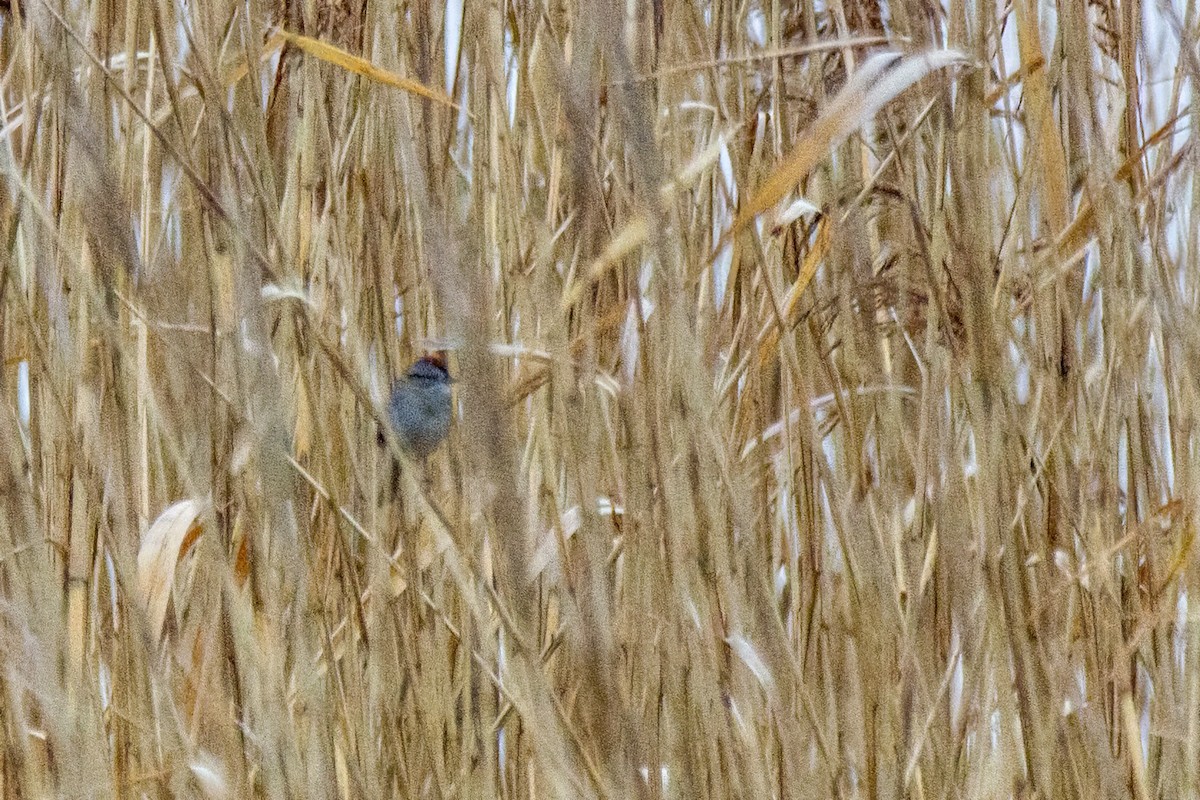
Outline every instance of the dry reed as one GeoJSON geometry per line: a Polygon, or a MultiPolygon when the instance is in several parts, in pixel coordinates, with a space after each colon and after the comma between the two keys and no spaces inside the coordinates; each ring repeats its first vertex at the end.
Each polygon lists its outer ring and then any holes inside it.
{"type": "Polygon", "coordinates": [[[1199,224],[1194,3],[782,2],[506,3],[16,0],[0,4],[0,334],[5,360],[0,436],[0,793],[3,797],[808,798],[1200,797],[1200,619],[1192,609],[1196,492],[1199,224]],[[390,492],[390,454],[376,445],[383,387],[422,348],[450,346],[460,415],[448,444],[423,468],[404,460],[398,493],[390,492]]]}

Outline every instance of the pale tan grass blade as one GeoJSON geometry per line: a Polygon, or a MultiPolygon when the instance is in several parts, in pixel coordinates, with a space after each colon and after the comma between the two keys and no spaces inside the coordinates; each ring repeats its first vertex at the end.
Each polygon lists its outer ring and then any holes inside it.
{"type": "Polygon", "coordinates": [[[163,634],[170,602],[177,583],[179,564],[190,551],[203,530],[202,516],[207,504],[196,500],[188,499],[177,502],[162,512],[148,528],[139,545],[137,563],[138,588],[150,623],[150,629],[156,637],[163,634]]]}

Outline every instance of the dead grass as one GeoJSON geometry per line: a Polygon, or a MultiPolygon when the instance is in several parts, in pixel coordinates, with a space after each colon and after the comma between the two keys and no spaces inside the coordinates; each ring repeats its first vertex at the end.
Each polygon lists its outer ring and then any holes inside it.
{"type": "Polygon", "coordinates": [[[462,15],[431,3],[19,2],[0,13],[0,346],[6,358],[0,432],[0,793],[5,797],[930,797],[1200,797],[1200,623],[1189,602],[1196,583],[1198,285],[1195,10],[1155,4],[825,3],[468,3],[462,15]],[[409,463],[395,498],[376,435],[384,386],[424,346],[451,345],[461,415],[424,475],[409,463]]]}

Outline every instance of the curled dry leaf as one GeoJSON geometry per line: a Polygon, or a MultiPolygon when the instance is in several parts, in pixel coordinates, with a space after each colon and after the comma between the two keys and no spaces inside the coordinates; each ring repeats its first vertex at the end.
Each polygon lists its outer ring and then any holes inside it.
{"type": "Polygon", "coordinates": [[[206,504],[193,498],[176,503],[162,512],[143,536],[138,552],[138,588],[155,637],[162,636],[168,608],[179,562],[189,552],[202,531],[199,518],[206,504]]]}

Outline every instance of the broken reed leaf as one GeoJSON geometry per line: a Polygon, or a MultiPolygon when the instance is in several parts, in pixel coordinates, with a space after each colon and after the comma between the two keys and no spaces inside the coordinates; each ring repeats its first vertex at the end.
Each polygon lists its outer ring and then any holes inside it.
{"type": "MultiPolygon", "coordinates": [[[[1080,199],[1079,206],[1073,218],[1057,236],[1053,248],[1049,250],[1046,257],[1061,263],[1084,249],[1095,235],[1095,213],[1087,192],[1080,199]]],[[[1185,118],[1182,110],[1161,126],[1133,153],[1126,158],[1111,179],[1115,182],[1128,181],[1135,167],[1146,157],[1150,148],[1164,143],[1169,144],[1178,125],[1185,118]]],[[[1169,173],[1161,175],[1164,180],[1169,173]]],[[[1155,185],[1157,178],[1149,183],[1155,185]]],[[[1191,147],[1190,141],[1185,147],[1191,147]]]]}
{"type": "Polygon", "coordinates": [[[922,78],[935,70],[969,63],[965,55],[953,50],[939,50],[917,55],[906,56],[891,52],[878,53],[867,60],[802,136],[793,149],[741,209],[728,232],[721,239],[709,260],[715,259],[731,240],[760,214],[771,207],[796,187],[831,150],[870,120],[891,101],[922,78]]]}
{"type": "Polygon", "coordinates": [[[444,93],[379,67],[363,57],[354,55],[338,47],[311,37],[280,30],[279,34],[289,43],[305,53],[325,62],[362,76],[368,79],[450,107],[461,112],[461,106],[444,93]]]}
{"type": "MultiPolygon", "coordinates": [[[[229,90],[250,74],[250,63],[243,58],[239,58],[222,70],[219,78],[221,87],[229,90]]],[[[276,31],[267,38],[259,55],[259,63],[264,64],[270,61],[288,40],[283,33],[276,31]]],[[[149,118],[152,126],[161,127],[174,114],[173,101],[169,99],[150,113],[149,118]]],[[[179,101],[187,100],[200,96],[198,85],[193,82],[179,88],[177,97],[179,101]]]]}
{"type": "Polygon", "coordinates": [[[701,176],[717,163],[729,142],[743,126],[739,123],[731,126],[717,135],[699,154],[685,165],[673,179],[660,188],[660,201],[665,205],[672,202],[676,191],[691,188],[701,176]]]}
{"type": "Polygon", "coordinates": [[[785,207],[779,210],[771,227],[772,235],[779,235],[789,226],[803,216],[808,215],[816,215],[821,213],[821,209],[806,198],[798,197],[785,207]]]}
{"type": "MultiPolygon", "coordinates": [[[[566,554],[561,551],[561,546],[570,541],[582,525],[582,509],[576,504],[561,514],[557,531],[554,527],[541,530],[537,535],[534,553],[526,573],[526,580],[530,582],[535,581],[547,571],[551,570],[555,579],[559,578],[561,569],[566,560],[566,554]]],[[[596,498],[596,516],[603,518],[610,518],[618,530],[624,513],[624,506],[613,501],[611,497],[601,496],[596,498]]]]}
{"type": "Polygon", "coordinates": [[[989,108],[997,103],[1010,90],[1023,82],[1025,78],[1035,70],[1042,69],[1045,64],[1045,59],[1039,57],[1032,62],[1021,64],[1018,69],[1007,77],[1000,80],[997,84],[986,96],[985,103],[989,108]]]}
{"type": "Polygon", "coordinates": [[[649,224],[644,214],[638,214],[610,241],[603,252],[587,269],[587,275],[564,294],[561,309],[565,314],[579,302],[586,290],[600,280],[615,264],[645,242],[649,232],[649,224]]]}
{"type": "MultiPolygon", "coordinates": [[[[826,259],[832,242],[830,217],[824,215],[818,223],[816,236],[813,245],[805,255],[799,274],[788,291],[783,304],[785,326],[789,329],[797,322],[796,312],[799,306],[799,301],[815,275],[818,267],[826,259]]],[[[772,356],[781,334],[776,317],[772,313],[764,324],[758,338],[759,342],[758,353],[760,369],[772,356]]]]}
{"type": "Polygon", "coordinates": [[[757,50],[744,55],[733,56],[727,55],[721,58],[676,65],[659,69],[647,74],[620,81],[615,81],[614,85],[646,82],[689,73],[741,65],[745,65],[760,61],[767,61],[836,51],[849,48],[871,47],[910,41],[906,37],[862,36],[843,39],[828,39],[796,46],[757,50]]]}
{"type": "MultiPolygon", "coordinates": [[[[650,229],[644,213],[638,213],[616,234],[603,251],[588,267],[586,277],[573,283],[564,293],[561,309],[565,313],[579,301],[586,289],[598,281],[622,258],[646,242],[650,229]]],[[[742,125],[738,124],[730,127],[713,138],[712,142],[682,168],[674,178],[659,188],[660,201],[665,207],[674,202],[675,196],[679,191],[691,188],[702,175],[717,163],[728,142],[742,125]]]]}

